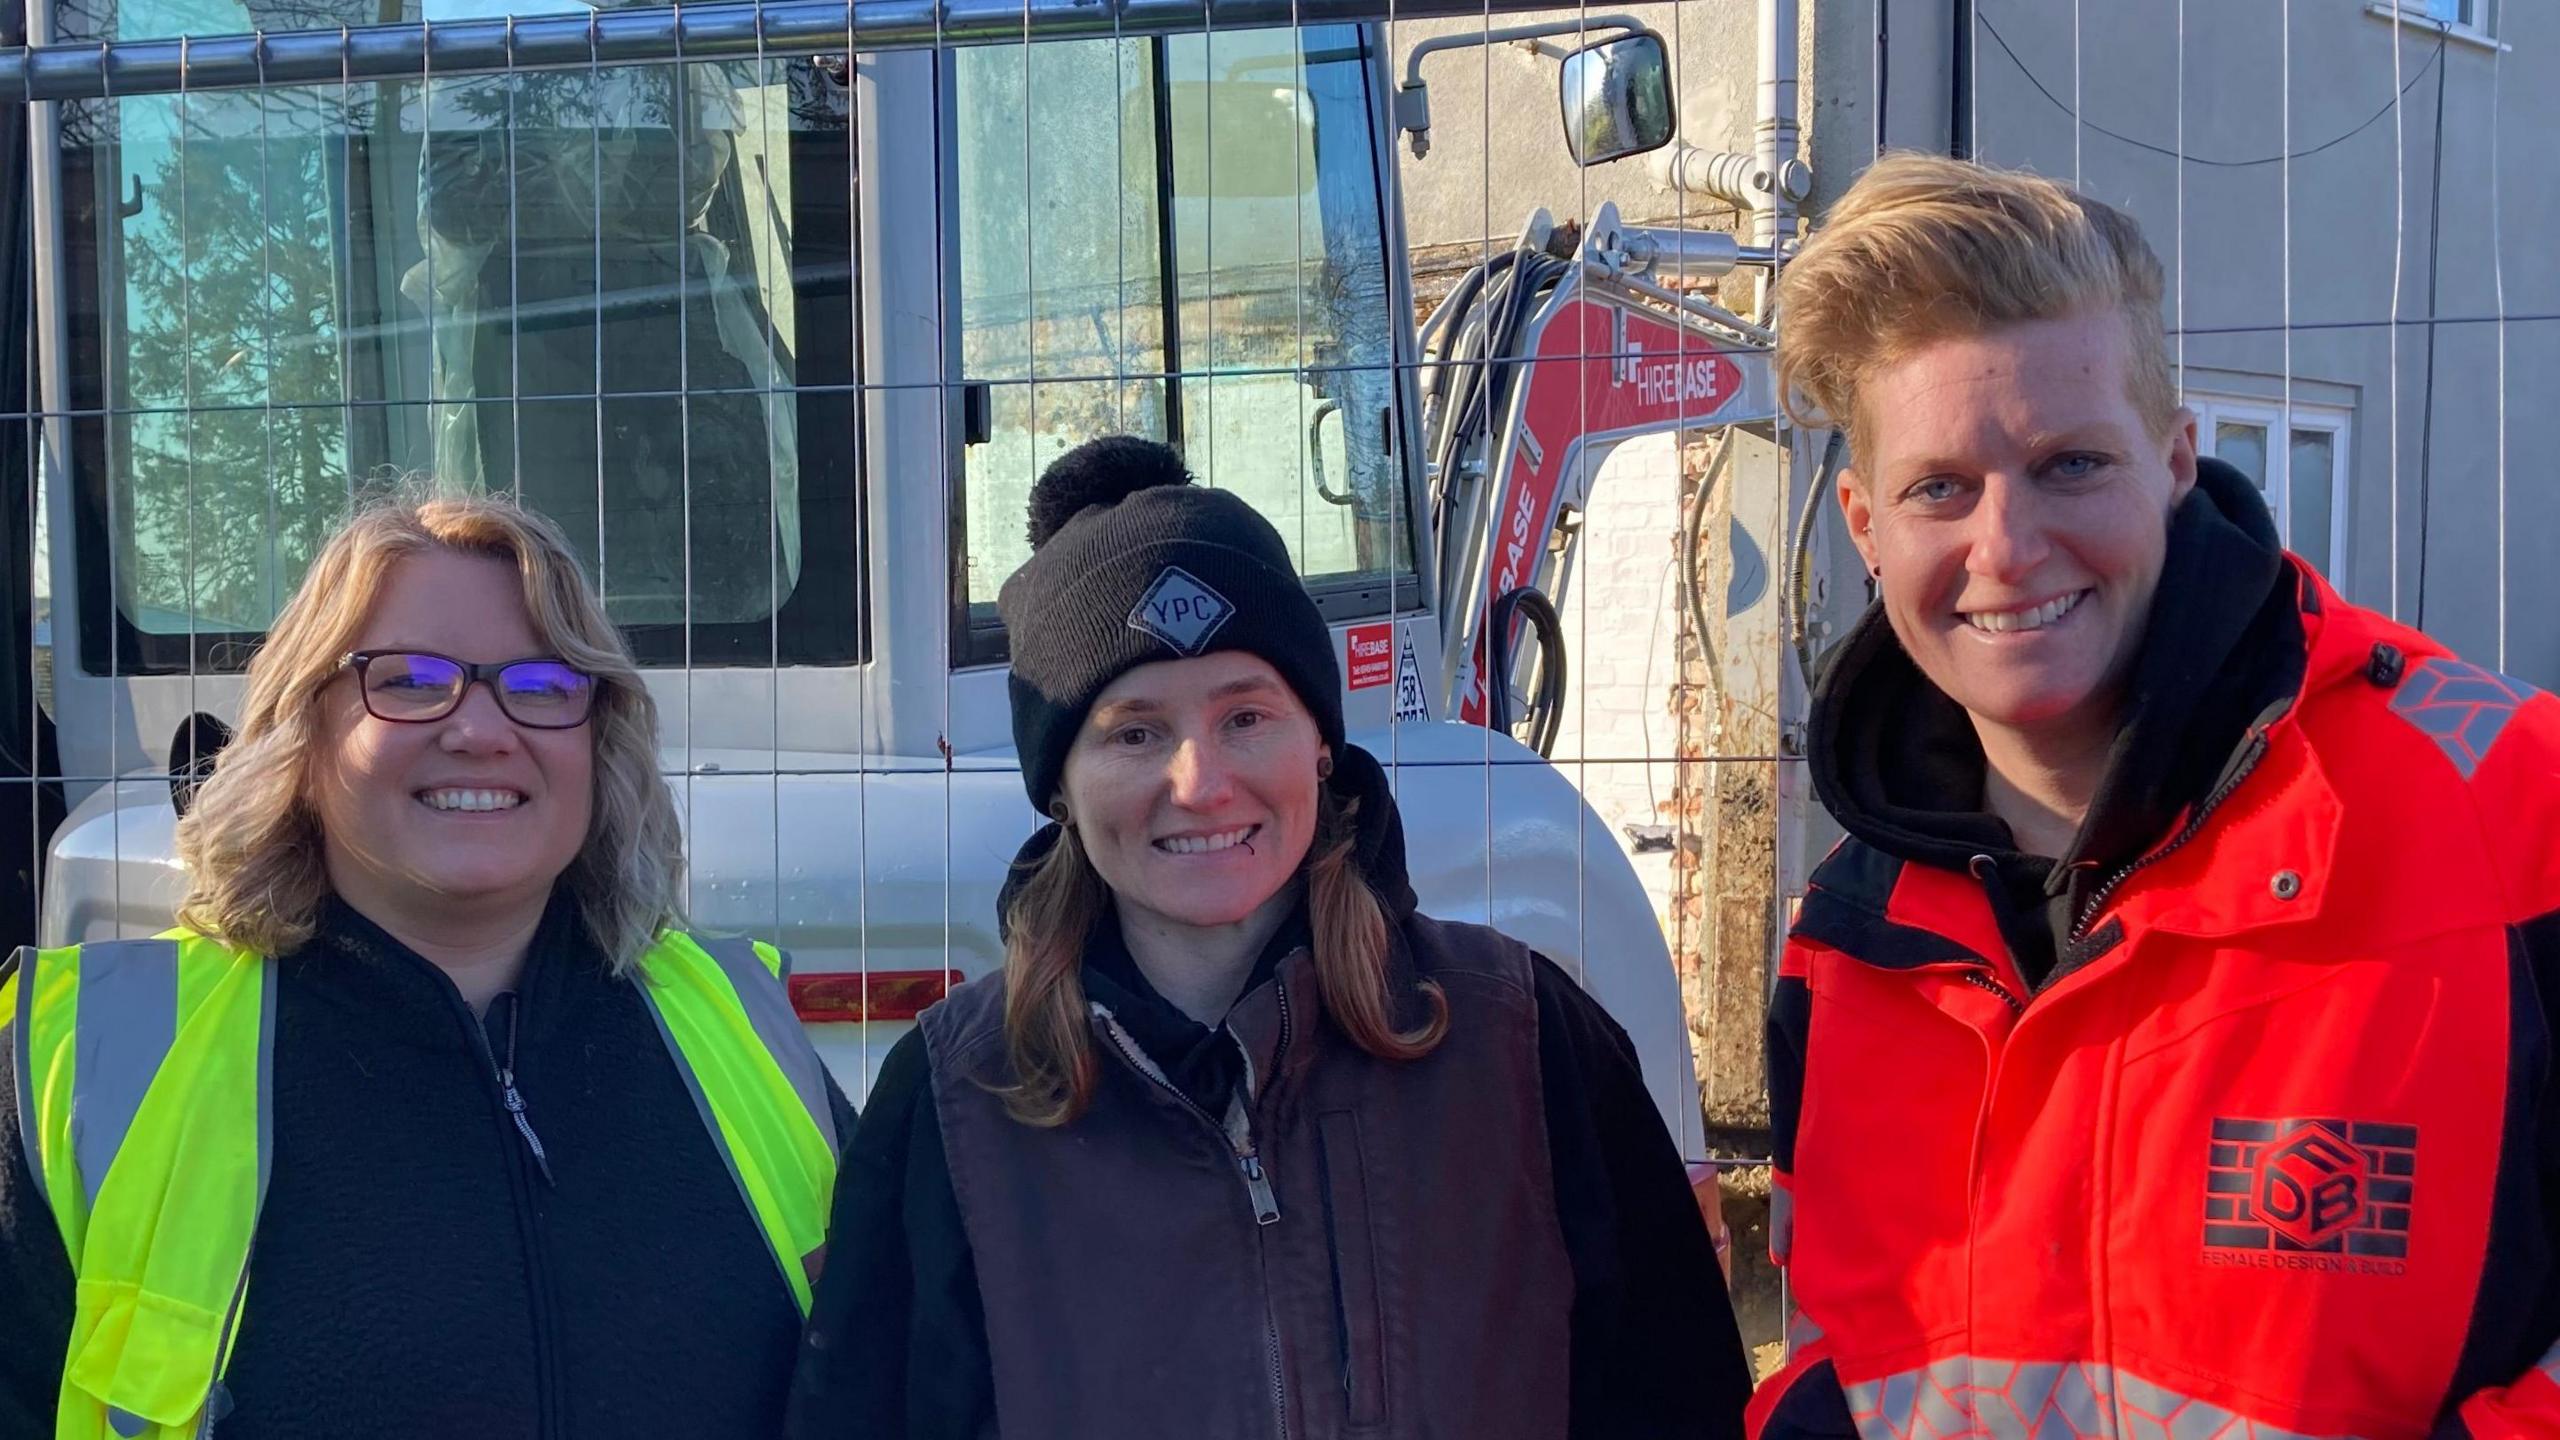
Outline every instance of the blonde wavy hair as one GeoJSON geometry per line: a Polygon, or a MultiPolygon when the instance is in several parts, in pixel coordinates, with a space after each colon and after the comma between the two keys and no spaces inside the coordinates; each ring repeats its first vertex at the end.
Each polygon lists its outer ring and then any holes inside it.
{"type": "MultiPolygon", "coordinates": [[[[1014,1120],[1043,1129],[1071,1123],[1088,1108],[1098,1076],[1081,968],[1091,930],[1112,902],[1110,891],[1086,854],[1072,825],[1032,867],[1007,916],[1005,1025],[1013,1082],[996,1090],[1014,1120]]],[[[1328,1017],[1359,1048],[1383,1059],[1410,1061],[1430,1054],[1447,1034],[1446,995],[1435,981],[1420,983],[1431,1017],[1412,1031],[1396,1031],[1386,975],[1391,938],[1384,905],[1356,861],[1356,802],[1340,800],[1330,789],[1319,791],[1318,820],[1304,874],[1318,988],[1328,1017]]]]}
{"type": "Polygon", "coordinates": [[[1938,156],[1906,152],[1885,155],[1852,184],[1778,280],[1777,382],[1789,414],[1803,425],[1845,425],[1853,454],[1863,453],[1871,419],[1859,406],[1860,388],[1875,372],[1938,340],[1977,335],[2001,326],[2108,308],[2123,314],[2132,345],[2127,367],[2130,398],[2155,434],[2165,436],[2178,419],[2178,401],[2162,320],[2163,267],[2130,215],[2048,179],[1938,156]]]}
{"type": "Polygon", "coordinates": [[[587,839],[562,878],[590,935],[618,973],[630,965],[661,928],[681,924],[682,834],[671,794],[659,773],[656,709],[638,670],[556,526],[500,497],[436,497],[405,489],[363,507],[327,542],[249,665],[240,726],[176,828],[176,844],[189,884],[176,916],[186,926],[264,955],[285,954],[309,940],[330,887],[323,863],[319,820],[308,801],[314,755],[321,741],[320,694],[338,675],[392,569],[406,557],[437,549],[504,560],[517,567],[532,628],[548,652],[600,680],[593,716],[593,806],[587,839]]]}

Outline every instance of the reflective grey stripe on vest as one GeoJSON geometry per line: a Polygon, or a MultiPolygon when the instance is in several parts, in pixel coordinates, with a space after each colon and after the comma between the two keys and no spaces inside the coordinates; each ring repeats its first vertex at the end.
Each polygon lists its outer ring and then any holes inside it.
{"type": "Polygon", "coordinates": [[[755,952],[752,941],[745,938],[708,939],[692,937],[726,974],[753,1028],[832,1147],[841,1149],[827,1095],[824,1068],[792,1008],[782,983],[755,952]]]}
{"type": "MultiPolygon", "coordinates": [[[[67,1130],[86,1205],[91,1209],[148,1092],[174,1044],[177,1026],[179,941],[154,939],[87,943],[78,948],[79,975],[73,1021],[73,1090],[67,1130]]],[[[38,952],[22,949],[14,960],[21,972],[15,1031],[21,1133],[38,1194],[45,1197],[45,1164],[35,1110],[31,1040],[38,952]]],[[[278,971],[272,964],[261,964],[256,1109],[256,1207],[262,1208],[273,1162],[272,1075],[278,971]]],[[[218,1369],[209,1380],[198,1436],[206,1436],[232,1409],[218,1369]]],[[[110,1405],[105,1412],[110,1429],[119,1436],[140,1436],[153,1427],[144,1417],[110,1405]]],[[[247,1279],[245,1262],[217,1344],[224,1357],[238,1322],[247,1279]]]]}
{"type": "MultiPolygon", "coordinates": [[[[35,1105],[33,1063],[31,1052],[32,1028],[36,975],[41,952],[31,947],[19,947],[8,962],[18,975],[18,989],[13,1022],[13,1063],[21,1141],[32,1175],[36,1197],[49,1206],[35,1105]]],[[[0,979],[6,979],[6,971],[0,971],[0,979]]]]}
{"type": "Polygon", "coordinates": [[[177,941],[134,940],[92,943],[80,947],[80,979],[74,1026],[75,1055],[69,1137],[88,1205],[94,1207],[104,1177],[129,1132],[142,1100],[173,1044],[177,1020],[177,941]]]}
{"type": "MultiPolygon", "coordinates": [[[[798,1044],[777,1043],[778,1033],[769,1027],[770,997],[781,995],[781,988],[753,950],[751,941],[743,939],[711,941],[689,936],[725,973],[759,1038],[805,1103],[809,1098],[800,1062],[818,1063],[786,1002],[780,1008],[791,1028],[787,1037],[798,1044]]],[[[640,987],[649,1013],[688,1092],[714,1148],[720,1156],[778,1267],[788,1272],[794,1269],[814,1282],[810,1256],[787,1256],[776,1248],[774,1236],[766,1228],[698,1076],[665,1019],[664,1014],[645,985],[640,987]]],[[[814,1115],[833,1146],[837,1144],[830,1110],[826,1109],[824,1087],[820,1083],[814,1115]]]]}

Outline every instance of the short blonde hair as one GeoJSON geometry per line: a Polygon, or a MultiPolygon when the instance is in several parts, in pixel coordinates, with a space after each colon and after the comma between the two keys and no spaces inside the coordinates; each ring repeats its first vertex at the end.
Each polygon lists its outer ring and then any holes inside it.
{"type": "Polygon", "coordinates": [[[1785,408],[1800,424],[1845,426],[1853,455],[1863,453],[1872,418],[1860,409],[1860,388],[1876,371],[1935,341],[1977,335],[1998,327],[2110,307],[2123,314],[2132,347],[2127,359],[2129,397],[2156,434],[2166,435],[2179,413],[2161,314],[2163,268],[2130,215],[2042,177],[1907,151],[1882,157],[1849,188],[1778,280],[1776,373],[1785,408]]]}
{"type": "Polygon", "coordinates": [[[177,915],[182,924],[264,955],[286,954],[309,939],[329,890],[317,814],[309,803],[312,759],[321,739],[319,694],[338,675],[392,569],[406,557],[436,549],[509,561],[517,567],[532,628],[548,651],[601,681],[594,708],[594,805],[585,841],[563,878],[588,932],[617,972],[628,966],[661,928],[681,923],[682,835],[670,790],[660,774],[655,706],[634,663],[555,525],[500,497],[430,498],[407,490],[364,506],[325,544],[249,666],[240,727],[176,828],[177,851],[189,881],[177,915]]]}

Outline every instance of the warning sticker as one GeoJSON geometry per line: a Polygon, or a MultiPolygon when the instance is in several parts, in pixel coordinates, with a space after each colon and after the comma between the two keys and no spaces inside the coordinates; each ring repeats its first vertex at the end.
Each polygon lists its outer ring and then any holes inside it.
{"type": "Polygon", "coordinates": [[[1396,720],[1402,722],[1426,722],[1430,719],[1426,692],[1411,633],[1408,629],[1402,640],[1396,670],[1396,684],[1393,715],[1396,720]]]}
{"type": "Polygon", "coordinates": [[[1344,664],[1347,689],[1354,691],[1390,684],[1394,677],[1393,649],[1394,643],[1394,627],[1390,622],[1350,627],[1346,632],[1344,664]]]}

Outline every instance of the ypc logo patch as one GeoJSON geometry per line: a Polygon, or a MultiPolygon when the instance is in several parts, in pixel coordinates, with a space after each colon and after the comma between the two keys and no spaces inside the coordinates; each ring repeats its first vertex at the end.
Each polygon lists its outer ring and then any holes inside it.
{"type": "Polygon", "coordinates": [[[1146,590],[1128,616],[1128,626],[1152,634],[1186,657],[1197,657],[1212,637],[1236,612],[1230,601],[1178,566],[1166,566],[1146,590]]]}
{"type": "Polygon", "coordinates": [[[2406,1269],[2417,1144],[2416,1127],[2320,1118],[2270,1120],[2222,1118],[2213,1120],[2204,1201],[2203,1243],[2207,1264],[2394,1274],[2406,1269]]]}

